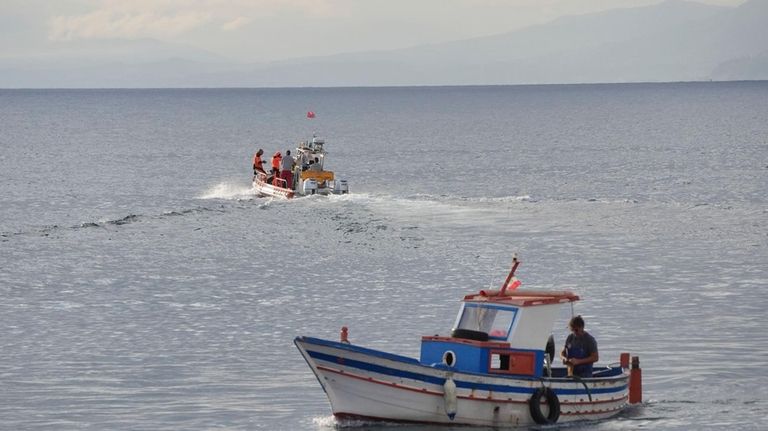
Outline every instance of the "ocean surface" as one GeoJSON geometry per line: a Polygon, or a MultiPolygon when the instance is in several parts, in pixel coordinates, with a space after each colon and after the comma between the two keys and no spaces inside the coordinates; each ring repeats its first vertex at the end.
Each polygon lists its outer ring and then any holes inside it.
{"type": "MultiPolygon", "coordinates": [[[[583,298],[575,307],[599,342],[601,363],[617,362],[622,350],[641,357],[645,401],[612,420],[566,427],[575,430],[765,430],[768,422],[768,82],[407,88],[149,90],[0,90],[0,430],[225,430],[448,429],[335,422],[322,389],[292,343],[299,334],[338,340],[341,325],[349,326],[352,343],[418,358],[421,335],[449,334],[463,294],[502,284],[514,252],[524,261],[518,272],[524,288],[571,289],[583,298]],[[254,196],[250,189],[251,156],[260,147],[268,154],[292,148],[315,133],[326,140],[327,167],[349,181],[351,195],[278,201],[254,196]]],[[[567,309],[552,329],[558,346],[566,339],[567,309]]]]}

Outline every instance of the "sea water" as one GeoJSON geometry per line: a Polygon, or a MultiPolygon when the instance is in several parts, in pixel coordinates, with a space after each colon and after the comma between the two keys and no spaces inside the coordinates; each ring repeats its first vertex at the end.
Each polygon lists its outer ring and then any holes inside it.
{"type": "MultiPolygon", "coordinates": [[[[515,252],[520,256],[522,288],[571,289],[583,299],[573,307],[599,342],[601,363],[615,363],[623,350],[639,356],[644,378],[644,402],[611,420],[568,429],[765,429],[768,410],[768,81],[731,83],[403,88],[144,90],[1,90],[0,100],[0,430],[179,430],[183,429],[312,430],[372,426],[364,423],[336,423],[322,389],[292,343],[299,334],[338,340],[341,325],[349,326],[352,343],[418,358],[421,335],[449,334],[463,294],[501,285],[515,252]],[[252,154],[261,147],[267,155],[293,148],[314,134],[326,140],[327,167],[350,182],[350,195],[278,201],[254,196],[250,188],[252,154]]],[[[565,339],[570,309],[564,310],[552,331],[559,347],[565,339]]]]}

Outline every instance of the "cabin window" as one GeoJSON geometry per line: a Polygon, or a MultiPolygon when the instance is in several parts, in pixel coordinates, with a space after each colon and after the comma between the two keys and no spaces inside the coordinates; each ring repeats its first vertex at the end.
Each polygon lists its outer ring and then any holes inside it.
{"type": "Polygon", "coordinates": [[[491,339],[507,339],[516,315],[516,309],[501,308],[497,306],[466,303],[464,307],[463,313],[459,320],[457,327],[461,329],[465,329],[487,333],[491,339]]]}

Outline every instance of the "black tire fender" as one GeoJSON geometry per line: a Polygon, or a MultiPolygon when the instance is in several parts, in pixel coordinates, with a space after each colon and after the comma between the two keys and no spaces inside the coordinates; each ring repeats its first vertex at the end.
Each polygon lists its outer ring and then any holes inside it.
{"type": "Polygon", "coordinates": [[[450,337],[479,341],[488,341],[489,339],[488,333],[480,331],[471,330],[465,329],[453,329],[450,337]]]}
{"type": "Polygon", "coordinates": [[[536,424],[546,425],[556,423],[560,415],[560,403],[555,391],[548,387],[538,387],[529,400],[529,408],[531,416],[536,424]],[[549,408],[549,412],[547,416],[544,415],[541,409],[541,403],[543,398],[545,400],[549,408]]]}

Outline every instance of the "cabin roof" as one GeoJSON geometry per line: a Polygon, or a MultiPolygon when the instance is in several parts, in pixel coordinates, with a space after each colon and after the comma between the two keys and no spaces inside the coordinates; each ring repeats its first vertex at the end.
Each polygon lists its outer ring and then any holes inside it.
{"type": "Polygon", "coordinates": [[[506,290],[502,296],[500,290],[481,290],[480,292],[467,295],[463,298],[463,302],[485,302],[489,303],[513,305],[523,307],[544,305],[574,302],[580,300],[579,296],[569,291],[547,291],[525,290],[506,290]]]}

